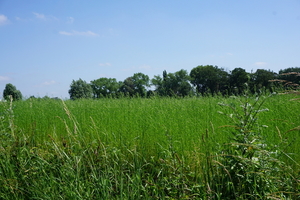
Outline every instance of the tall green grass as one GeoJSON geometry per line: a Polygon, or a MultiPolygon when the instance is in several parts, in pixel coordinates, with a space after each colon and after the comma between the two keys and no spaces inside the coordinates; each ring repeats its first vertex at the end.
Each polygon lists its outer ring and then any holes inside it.
{"type": "MultiPolygon", "coordinates": [[[[5,199],[213,199],[230,199],[232,196],[224,196],[224,185],[215,185],[217,175],[222,178],[227,173],[223,169],[220,156],[225,145],[231,142],[230,129],[225,125],[232,125],[230,118],[220,115],[218,111],[230,113],[230,109],[218,106],[219,101],[231,105],[239,106],[239,101],[231,98],[212,97],[198,98],[181,98],[183,99],[153,97],[152,99],[132,98],[69,101],[45,100],[33,99],[11,103],[7,102],[1,102],[0,157],[0,194],[0,198],[5,199]]],[[[299,126],[299,102],[289,100],[294,97],[290,95],[278,95],[266,100],[262,106],[270,111],[259,114],[258,123],[269,127],[257,129],[265,139],[264,143],[268,145],[284,144],[277,147],[283,152],[278,159],[291,167],[291,171],[287,171],[286,176],[293,177],[285,180],[291,180],[284,194],[275,196],[293,199],[299,197],[299,130],[293,128],[299,126]]]]}

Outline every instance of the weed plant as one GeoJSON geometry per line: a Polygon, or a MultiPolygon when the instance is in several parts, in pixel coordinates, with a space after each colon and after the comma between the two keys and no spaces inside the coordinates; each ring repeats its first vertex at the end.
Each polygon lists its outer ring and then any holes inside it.
{"type": "Polygon", "coordinates": [[[213,162],[215,162],[217,167],[215,172],[213,185],[217,193],[218,198],[225,199],[284,199],[289,198],[294,199],[299,198],[298,187],[293,188],[294,185],[297,185],[299,180],[293,176],[293,171],[291,167],[287,165],[284,161],[280,160],[280,157],[287,154],[281,150],[283,145],[287,143],[283,140],[276,144],[267,144],[265,138],[261,133],[261,129],[268,126],[258,123],[258,115],[262,112],[270,110],[266,108],[262,108],[266,98],[262,100],[258,97],[254,99],[248,96],[239,99],[236,103],[225,104],[220,102],[220,105],[228,107],[231,112],[224,114],[231,119],[233,123],[229,127],[233,128],[230,138],[231,142],[223,146],[222,153],[216,156],[213,162]]]}

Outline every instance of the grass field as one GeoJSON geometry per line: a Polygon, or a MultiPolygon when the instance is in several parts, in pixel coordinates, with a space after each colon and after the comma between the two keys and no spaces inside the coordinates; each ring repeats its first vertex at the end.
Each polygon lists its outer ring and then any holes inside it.
{"type": "Polygon", "coordinates": [[[259,109],[268,108],[268,112],[259,112],[254,109],[256,105],[260,106],[265,97],[259,99],[238,97],[234,98],[213,97],[176,99],[155,97],[150,99],[133,98],[67,101],[34,99],[15,102],[1,102],[0,149],[0,199],[234,199],[295,199],[300,198],[299,190],[300,170],[300,130],[300,100],[290,101],[298,97],[291,95],[276,95],[266,99],[259,109]],[[231,120],[244,120],[239,129],[231,120]],[[233,119],[218,112],[233,114],[233,119]],[[233,137],[242,138],[242,142],[236,142],[233,137]],[[241,114],[242,118],[234,118],[237,113],[241,114]],[[228,106],[219,106],[220,101],[228,106]],[[236,108],[236,113],[232,112],[232,108],[236,108]]]}

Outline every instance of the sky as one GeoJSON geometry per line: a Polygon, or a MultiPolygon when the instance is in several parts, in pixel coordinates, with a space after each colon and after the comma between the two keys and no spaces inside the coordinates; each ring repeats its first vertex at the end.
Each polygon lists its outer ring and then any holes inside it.
{"type": "Polygon", "coordinates": [[[7,83],[13,84],[27,98],[33,95],[37,97],[50,97],[69,98],[68,91],[73,80],[81,79],[89,82],[103,77],[115,78],[120,82],[138,72],[146,74],[151,79],[156,75],[161,75],[164,70],[171,74],[182,69],[189,71],[200,65],[214,65],[229,71],[239,67],[244,69],[248,72],[254,72],[258,69],[268,69],[278,73],[280,69],[292,67],[300,67],[300,0],[160,0],[34,0],[0,0],[0,99],[7,83]]]}

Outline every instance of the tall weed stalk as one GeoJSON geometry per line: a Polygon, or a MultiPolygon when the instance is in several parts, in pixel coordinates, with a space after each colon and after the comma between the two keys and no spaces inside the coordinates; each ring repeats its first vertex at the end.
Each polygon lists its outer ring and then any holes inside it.
{"type": "Polygon", "coordinates": [[[292,169],[279,159],[282,154],[281,149],[281,144],[267,145],[265,139],[260,133],[262,128],[267,128],[267,126],[259,124],[258,117],[261,112],[269,111],[263,105],[267,98],[246,96],[244,97],[235,97],[237,103],[225,104],[227,103],[218,103],[222,106],[227,107],[227,112],[219,112],[227,116],[233,124],[225,126],[231,128],[230,135],[230,142],[223,145],[220,153],[216,156],[215,163],[215,175],[211,187],[218,191],[219,198],[224,199],[284,199],[288,198],[293,199],[297,196],[297,189],[293,188],[291,183],[297,181],[293,176],[292,169]]]}

